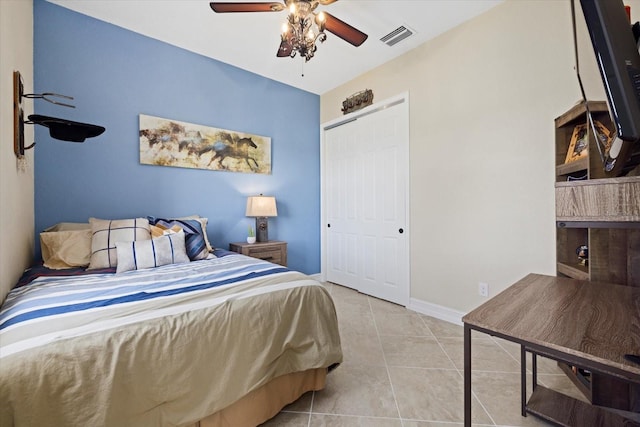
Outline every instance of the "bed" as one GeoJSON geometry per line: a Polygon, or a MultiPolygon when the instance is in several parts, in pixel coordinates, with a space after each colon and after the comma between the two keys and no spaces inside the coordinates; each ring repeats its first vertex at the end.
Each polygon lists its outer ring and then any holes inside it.
{"type": "MultiPolygon", "coordinates": [[[[102,268],[29,271],[18,286],[10,292],[0,310],[0,426],[255,426],[277,414],[285,405],[294,401],[307,391],[322,389],[328,371],[343,361],[335,309],[328,291],[318,282],[303,274],[269,262],[222,250],[216,250],[204,259],[118,272],[113,266],[102,268]]],[[[118,251],[119,263],[124,264],[123,252],[118,251]]]]}

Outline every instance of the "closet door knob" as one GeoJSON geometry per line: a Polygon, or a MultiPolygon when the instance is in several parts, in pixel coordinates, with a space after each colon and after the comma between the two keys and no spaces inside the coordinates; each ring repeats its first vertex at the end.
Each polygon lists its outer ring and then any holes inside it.
{"type": "Polygon", "coordinates": [[[404,232],[403,228],[400,228],[399,231],[400,234],[403,234],[404,232]]]}
{"type": "Polygon", "coordinates": [[[327,224],[327,227],[329,228],[332,226],[329,224],[327,224]]]}

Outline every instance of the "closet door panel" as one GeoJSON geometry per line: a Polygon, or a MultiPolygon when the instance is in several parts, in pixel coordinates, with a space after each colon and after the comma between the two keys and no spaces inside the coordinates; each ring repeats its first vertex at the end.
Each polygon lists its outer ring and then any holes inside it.
{"type": "Polygon", "coordinates": [[[357,168],[355,167],[357,151],[354,147],[356,135],[349,126],[345,125],[334,129],[325,135],[326,140],[325,144],[326,156],[331,160],[327,162],[326,173],[327,178],[325,189],[327,228],[327,279],[332,282],[357,289],[359,285],[359,278],[361,274],[359,263],[359,234],[357,230],[358,215],[356,202],[351,195],[357,190],[358,181],[357,168]]]}
{"type": "Polygon", "coordinates": [[[327,280],[354,288],[361,292],[404,305],[409,303],[409,276],[406,191],[408,172],[408,108],[406,104],[399,104],[373,113],[325,131],[324,136],[326,167],[325,172],[325,216],[327,220],[326,237],[327,243],[327,280]]]}

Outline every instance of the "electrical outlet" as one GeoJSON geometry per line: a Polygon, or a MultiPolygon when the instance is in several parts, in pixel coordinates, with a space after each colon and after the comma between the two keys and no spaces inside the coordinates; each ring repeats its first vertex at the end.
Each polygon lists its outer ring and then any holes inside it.
{"type": "Polygon", "coordinates": [[[480,296],[487,297],[489,296],[489,286],[487,283],[481,282],[478,285],[478,292],[480,296]]]}

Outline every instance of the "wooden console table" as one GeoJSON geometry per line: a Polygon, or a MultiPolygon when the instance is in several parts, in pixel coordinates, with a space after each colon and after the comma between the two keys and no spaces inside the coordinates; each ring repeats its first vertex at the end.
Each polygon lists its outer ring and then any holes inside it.
{"type": "Polygon", "coordinates": [[[575,426],[640,426],[639,422],[626,419],[616,413],[584,403],[536,384],[536,355],[541,355],[595,372],[606,374],[633,383],[640,384],[640,365],[623,359],[625,354],[640,354],[640,288],[530,274],[504,291],[463,317],[464,327],[464,385],[465,427],[471,427],[471,330],[475,330],[521,344],[522,415],[529,413],[560,425],[575,426]],[[534,392],[527,403],[526,397],[526,352],[534,353],[534,392]]]}

